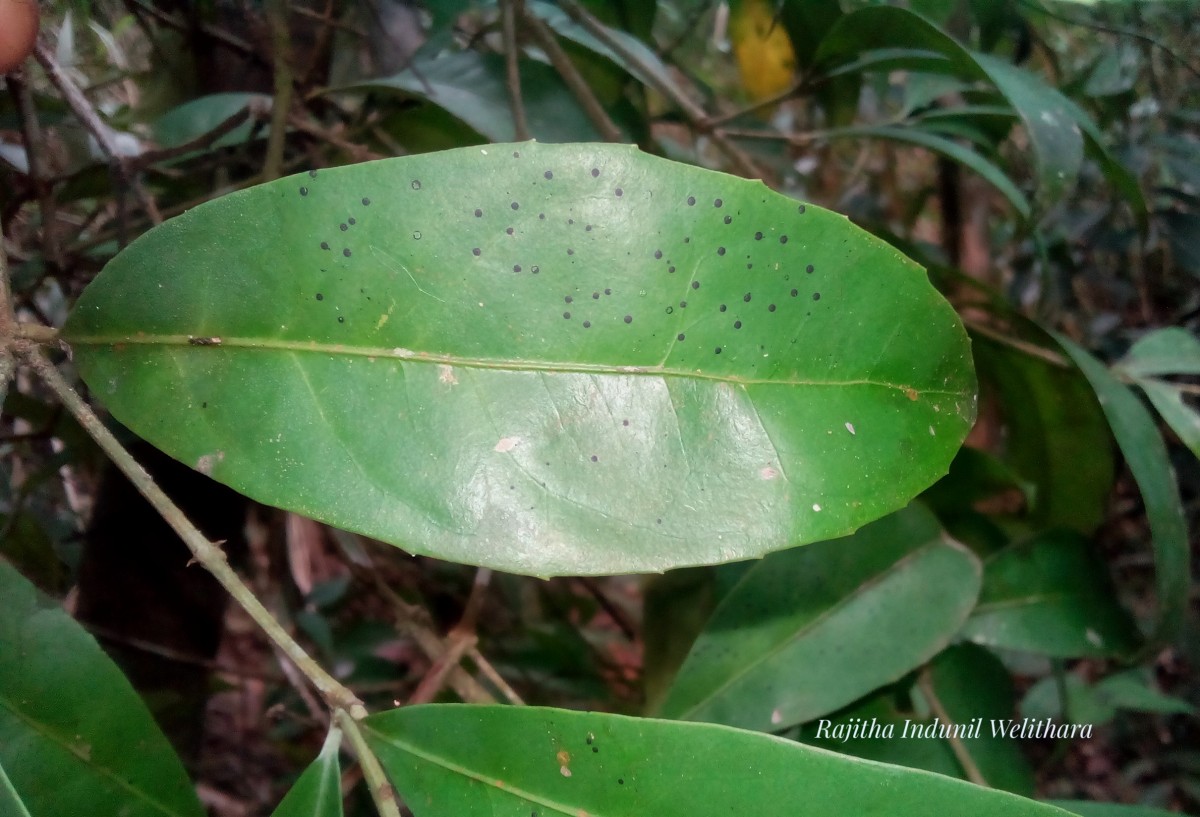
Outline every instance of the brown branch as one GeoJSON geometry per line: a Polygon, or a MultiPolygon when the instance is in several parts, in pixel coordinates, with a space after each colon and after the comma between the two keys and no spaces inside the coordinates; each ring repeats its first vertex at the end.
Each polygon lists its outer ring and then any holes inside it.
{"type": "Polygon", "coordinates": [[[270,129],[262,174],[264,181],[273,181],[281,176],[289,115],[293,94],[290,40],[288,21],[288,0],[266,0],[265,8],[271,39],[274,91],[270,129]]]}
{"type": "Polygon", "coordinates": [[[518,16],[524,17],[524,0],[500,0],[502,19],[502,28],[506,69],[506,83],[511,105],[516,141],[526,141],[531,137],[523,100],[519,64],[520,53],[516,33],[516,20],[518,16]]]}
{"type": "Polygon", "coordinates": [[[555,68],[572,94],[580,104],[585,114],[606,142],[624,142],[624,136],[605,110],[588,83],[582,76],[558,41],[555,35],[545,23],[533,13],[526,10],[524,17],[524,22],[555,68]]]}
{"type": "Polygon", "coordinates": [[[738,173],[749,178],[765,178],[763,173],[751,157],[719,131],[714,131],[709,117],[703,108],[674,83],[662,77],[638,55],[629,50],[622,41],[615,37],[605,25],[574,0],[559,0],[558,5],[579,25],[604,45],[659,92],[674,102],[697,131],[708,135],[714,145],[726,155],[738,173]]]}
{"type": "Polygon", "coordinates": [[[24,72],[19,70],[7,76],[7,84],[18,111],[27,160],[29,177],[36,192],[41,210],[43,254],[51,270],[59,270],[62,266],[62,257],[56,234],[57,210],[49,173],[43,152],[44,142],[36,110],[28,84],[24,80],[24,72]]]}
{"type": "Polygon", "coordinates": [[[45,71],[49,80],[58,90],[71,110],[96,141],[120,180],[132,190],[152,223],[156,225],[162,222],[162,217],[155,202],[130,169],[127,159],[121,152],[113,138],[113,132],[100,118],[95,109],[72,79],[66,74],[44,41],[39,39],[34,50],[34,56],[45,71]]]}

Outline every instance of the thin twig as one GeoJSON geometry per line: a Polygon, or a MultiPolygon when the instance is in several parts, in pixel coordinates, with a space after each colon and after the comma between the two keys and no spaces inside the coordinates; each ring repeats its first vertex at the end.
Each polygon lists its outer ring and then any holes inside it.
{"type": "Polygon", "coordinates": [[[558,5],[579,25],[608,48],[638,75],[654,85],[658,91],[673,101],[681,110],[695,129],[708,135],[714,145],[729,158],[737,172],[749,178],[765,178],[762,171],[748,154],[718,131],[713,131],[710,119],[704,109],[674,83],[667,80],[637,54],[628,49],[624,42],[615,37],[605,25],[574,0],[559,0],[558,5]]]}
{"type": "Polygon", "coordinates": [[[339,709],[335,711],[335,721],[343,730],[357,759],[372,798],[380,817],[401,817],[395,789],[389,781],[377,757],[370,748],[357,723],[355,718],[344,710],[339,709]]]}
{"type": "Polygon", "coordinates": [[[526,141],[531,137],[523,101],[519,63],[520,51],[517,39],[515,22],[518,15],[524,16],[524,0],[500,0],[502,20],[502,29],[506,68],[506,83],[511,106],[516,141],[526,141]]]}
{"type": "Polygon", "coordinates": [[[524,21],[529,30],[582,108],[585,114],[606,142],[624,142],[624,136],[605,110],[589,84],[582,76],[558,41],[555,35],[545,23],[533,13],[526,10],[524,21]]]}
{"type": "MultiPolygon", "coordinates": [[[[367,569],[350,562],[351,571],[359,578],[373,583],[379,592],[395,611],[395,623],[398,631],[412,640],[429,661],[437,662],[449,648],[427,623],[428,616],[423,609],[407,602],[388,586],[375,567],[367,569]]],[[[462,700],[472,703],[495,703],[495,697],[461,666],[454,666],[448,677],[448,684],[462,700]]]]}
{"type": "Polygon", "coordinates": [[[127,164],[127,160],[113,139],[113,132],[100,118],[95,109],[72,79],[68,76],[43,40],[37,40],[34,51],[34,56],[45,71],[49,80],[58,90],[71,110],[95,140],[122,182],[132,189],[150,220],[156,225],[163,221],[157,205],[127,164]]]}
{"type": "MultiPolygon", "coordinates": [[[[249,58],[261,63],[265,63],[261,55],[249,43],[218,27],[207,23],[200,23],[200,31],[217,42],[249,58]]],[[[185,33],[191,32],[191,26],[188,22],[175,17],[145,0],[125,0],[126,4],[133,10],[143,12],[169,27],[185,33]]]]}
{"type": "Polygon", "coordinates": [[[271,39],[274,86],[274,96],[268,141],[262,174],[264,181],[273,181],[281,176],[289,115],[293,92],[288,20],[288,0],[266,0],[265,8],[271,39]]]}
{"type": "Polygon", "coordinates": [[[120,443],[51,362],[38,349],[27,351],[26,359],[46,384],[92,438],[186,544],[197,562],[210,572],[267,636],[304,674],[332,708],[345,708],[358,717],[365,717],[366,709],[358,698],[329,674],[304,650],[269,612],[230,566],[223,551],[203,535],[120,443]]]}
{"type": "Polygon", "coordinates": [[[37,194],[41,211],[43,252],[50,270],[60,270],[63,264],[56,234],[57,210],[50,179],[50,175],[43,152],[44,142],[36,110],[29,87],[25,81],[23,71],[19,70],[7,76],[8,87],[18,110],[22,136],[26,153],[29,177],[37,194]]]}
{"type": "Polygon", "coordinates": [[[477,644],[477,636],[473,633],[455,630],[450,636],[448,646],[444,653],[434,662],[409,698],[408,706],[432,702],[445,683],[450,672],[460,666],[461,659],[466,652],[477,644]]]}
{"type": "MultiPolygon", "coordinates": [[[[969,780],[979,786],[989,787],[989,784],[959,736],[952,736],[947,739],[954,754],[969,780]]],[[[928,666],[920,672],[918,679],[918,685],[925,698],[937,719],[947,726],[952,726],[954,723],[938,697],[932,683],[928,666]]]]}
{"type": "Polygon", "coordinates": [[[480,671],[511,704],[518,705],[524,705],[523,699],[507,682],[487,658],[483,656],[477,646],[472,646],[467,650],[467,655],[480,671]]]}
{"type": "Polygon", "coordinates": [[[183,156],[196,151],[207,149],[223,137],[231,133],[248,120],[261,118],[265,112],[263,107],[252,101],[208,131],[189,141],[173,147],[147,151],[136,157],[134,163],[140,167],[146,167],[183,156]]]}

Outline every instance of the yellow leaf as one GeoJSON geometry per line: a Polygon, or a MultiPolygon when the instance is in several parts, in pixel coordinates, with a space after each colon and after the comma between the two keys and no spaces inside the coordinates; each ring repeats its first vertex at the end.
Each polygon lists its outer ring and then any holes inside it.
{"type": "Polygon", "coordinates": [[[751,100],[760,101],[782,93],[792,84],[795,67],[795,57],[791,41],[781,24],[776,20],[774,5],[768,0],[744,0],[732,4],[729,28],[733,51],[737,61],[744,88],[751,100]]]}

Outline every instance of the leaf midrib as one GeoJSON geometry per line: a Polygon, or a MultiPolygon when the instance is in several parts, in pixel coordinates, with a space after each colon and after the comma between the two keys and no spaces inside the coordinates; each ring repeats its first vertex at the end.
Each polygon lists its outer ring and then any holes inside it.
{"type": "Polygon", "coordinates": [[[130,783],[114,771],[103,765],[84,758],[75,749],[72,744],[37,720],[28,716],[22,711],[7,697],[0,695],[0,704],[33,731],[61,749],[83,766],[94,771],[117,787],[130,793],[162,814],[183,817],[188,812],[180,812],[163,803],[146,792],[130,783]]]}
{"type": "Polygon", "coordinates": [[[72,346],[114,347],[133,346],[186,347],[198,352],[231,349],[249,349],[353,357],[378,358],[479,369],[507,371],[674,377],[740,385],[779,385],[838,388],[843,387],[871,386],[902,392],[911,398],[911,394],[959,397],[969,394],[967,390],[933,389],[869,378],[830,380],[792,378],[769,379],[668,368],[660,365],[632,366],[492,358],[478,358],[416,351],[400,347],[375,347],[280,339],[139,334],[135,336],[84,335],[63,338],[72,346]]]}

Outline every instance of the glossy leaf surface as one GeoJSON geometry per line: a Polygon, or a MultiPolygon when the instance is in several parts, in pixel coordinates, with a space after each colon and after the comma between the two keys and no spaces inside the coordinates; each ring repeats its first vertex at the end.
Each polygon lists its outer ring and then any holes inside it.
{"type": "Polygon", "coordinates": [[[1108,368],[1071,340],[1055,335],[1058,341],[1087,378],[1098,396],[1113,433],[1142,495],[1153,539],[1159,611],[1157,628],[1159,637],[1168,637],[1181,627],[1188,601],[1189,555],[1187,525],[1178,488],[1163,440],[1149,412],[1129,388],[1117,381],[1108,368]]]}
{"type": "Polygon", "coordinates": [[[631,817],[650,814],[665,817],[736,813],[816,817],[868,814],[884,817],[939,817],[966,812],[981,817],[1051,817],[1062,813],[1043,804],[936,775],[852,759],[771,736],[716,726],[534,708],[445,705],[407,707],[371,716],[364,723],[368,740],[416,817],[520,817],[560,815],[599,817],[631,817]]]}
{"type": "Polygon", "coordinates": [[[306,174],[227,196],[154,229],[114,260],[83,295],[64,329],[82,374],[119,420],[170,454],[257,499],[441,558],[537,575],[635,572],[748,558],[789,546],[841,536],[901,506],[945,471],[974,417],[974,377],[963,326],[920,268],[835,214],[782,197],[757,183],[668,162],[620,146],[523,144],[446,152],[306,174]]]}
{"type": "Polygon", "coordinates": [[[342,736],[341,730],[335,727],[330,730],[320,753],[299,778],[273,813],[271,817],[342,817],[343,813],[339,758],[338,754],[342,736]]]}
{"type": "MultiPolygon", "coordinates": [[[[180,762],[134,689],[88,633],[59,607],[45,597],[4,561],[0,561],[0,718],[0,761],[12,791],[36,817],[76,817],[87,814],[121,814],[127,817],[199,817],[204,813],[180,762]]],[[[4,797],[0,780],[0,804],[4,797]]]]}
{"type": "Polygon", "coordinates": [[[915,505],[869,525],[850,537],[771,555],[754,566],[719,605],[685,661],[659,714],[665,717],[706,721],[765,731],[777,731],[831,712],[918,667],[947,645],[972,609],[979,591],[981,565],[969,551],[946,538],[930,512],[915,505]]]}
{"type": "Polygon", "coordinates": [[[963,636],[985,646],[1034,652],[1057,657],[1120,655],[1132,650],[1138,642],[1136,626],[1116,600],[1104,564],[1093,551],[1090,541],[1076,533],[1063,530],[1044,533],[1029,541],[1010,546],[985,561],[983,588],[978,605],[963,630],[963,636]]]}

